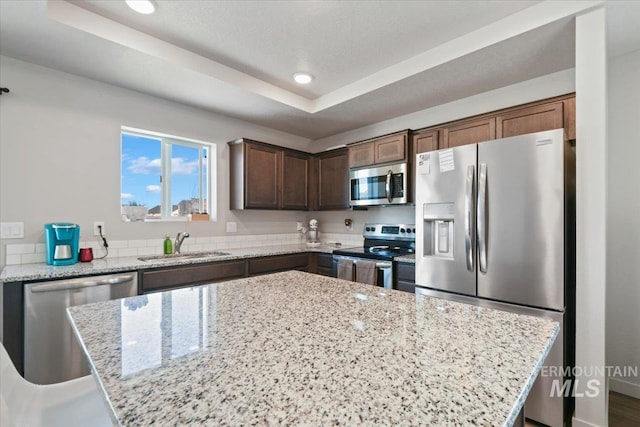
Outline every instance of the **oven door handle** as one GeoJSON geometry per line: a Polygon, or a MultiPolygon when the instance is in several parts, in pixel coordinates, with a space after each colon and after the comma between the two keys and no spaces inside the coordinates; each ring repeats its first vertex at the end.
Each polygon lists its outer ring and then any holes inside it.
{"type": "Polygon", "coordinates": [[[391,203],[393,198],[393,194],[392,177],[393,173],[391,169],[389,169],[386,176],[386,183],[385,185],[386,197],[389,203],[391,203]]]}
{"type": "Polygon", "coordinates": [[[376,268],[381,269],[388,269],[392,268],[392,263],[376,263],[376,268]]]}
{"type": "Polygon", "coordinates": [[[392,268],[393,264],[389,262],[376,262],[376,271],[380,271],[383,276],[383,282],[381,287],[388,289],[393,289],[393,272],[392,268]]]}

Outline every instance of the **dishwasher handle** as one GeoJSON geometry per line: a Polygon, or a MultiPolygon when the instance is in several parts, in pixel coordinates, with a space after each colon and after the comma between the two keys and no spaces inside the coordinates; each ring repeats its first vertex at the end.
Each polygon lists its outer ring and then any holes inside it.
{"type": "Polygon", "coordinates": [[[31,292],[35,293],[40,292],[47,292],[69,290],[79,289],[89,287],[109,285],[113,285],[132,281],[136,275],[130,274],[98,280],[82,280],[80,281],[76,280],[64,282],[49,283],[31,286],[31,292]]]}

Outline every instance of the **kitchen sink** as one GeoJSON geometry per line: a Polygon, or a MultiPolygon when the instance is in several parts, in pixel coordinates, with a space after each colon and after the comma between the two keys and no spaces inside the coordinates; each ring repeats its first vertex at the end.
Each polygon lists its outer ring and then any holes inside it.
{"type": "Polygon", "coordinates": [[[195,252],[185,253],[166,255],[155,255],[138,257],[139,260],[144,261],[169,261],[187,259],[191,259],[212,258],[226,256],[230,255],[229,253],[217,251],[211,251],[207,252],[195,252]]]}

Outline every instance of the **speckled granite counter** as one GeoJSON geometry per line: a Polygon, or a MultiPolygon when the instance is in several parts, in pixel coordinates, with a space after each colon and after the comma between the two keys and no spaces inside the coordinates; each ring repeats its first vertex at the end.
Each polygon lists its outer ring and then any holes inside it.
{"type": "Polygon", "coordinates": [[[337,247],[331,246],[308,247],[304,245],[282,245],[276,246],[234,249],[222,249],[230,255],[211,257],[146,261],[142,261],[136,257],[128,257],[96,259],[88,263],[79,263],[69,266],[53,266],[42,263],[34,264],[12,265],[5,266],[0,275],[0,282],[9,282],[39,280],[56,279],[71,277],[112,273],[124,271],[129,271],[167,266],[193,264],[216,261],[222,261],[276,255],[310,252],[330,253],[337,247]]]}
{"type": "Polygon", "coordinates": [[[294,271],[69,308],[68,312],[74,327],[88,353],[95,372],[120,425],[251,425],[256,424],[323,425],[333,424],[434,425],[512,425],[558,331],[558,322],[374,287],[305,273],[294,271]]]}

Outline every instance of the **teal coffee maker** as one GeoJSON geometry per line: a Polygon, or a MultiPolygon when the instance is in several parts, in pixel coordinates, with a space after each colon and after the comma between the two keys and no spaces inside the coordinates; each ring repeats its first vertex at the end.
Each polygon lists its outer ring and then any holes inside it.
{"type": "Polygon", "coordinates": [[[47,258],[47,264],[56,266],[71,265],[78,263],[80,228],[80,226],[72,223],[53,223],[49,224],[45,224],[45,242],[47,258]]]}

